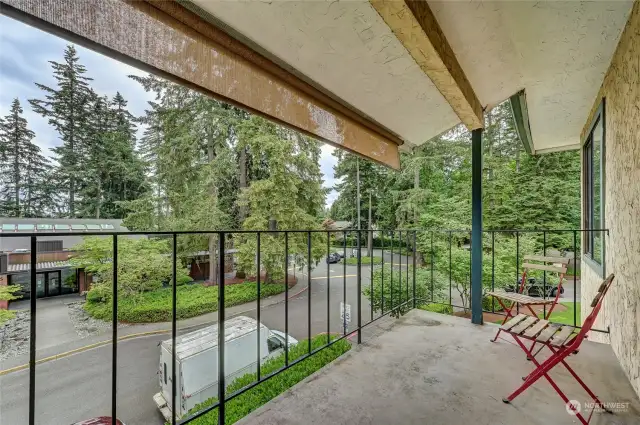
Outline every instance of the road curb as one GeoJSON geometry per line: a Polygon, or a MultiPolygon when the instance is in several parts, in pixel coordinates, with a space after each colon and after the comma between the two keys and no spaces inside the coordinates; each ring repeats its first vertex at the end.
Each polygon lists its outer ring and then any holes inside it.
{"type": "MultiPolygon", "coordinates": [[[[91,344],[68,351],[43,358],[36,361],[36,365],[56,360],[96,348],[111,344],[113,340],[109,339],[91,344]]],[[[172,332],[172,329],[161,329],[161,330],[141,332],[122,336],[117,338],[117,341],[121,341],[143,337],[157,335],[172,332]]],[[[0,376],[8,375],[8,374],[24,370],[29,368],[29,364],[24,364],[3,370],[0,370],[0,376]]],[[[189,330],[189,329],[206,325],[206,323],[202,323],[180,328],[180,331],[189,330]]],[[[308,286],[303,288],[289,297],[291,299],[299,295],[308,289],[308,286]]],[[[256,309],[252,308],[235,313],[236,316],[256,309]]],[[[267,307],[285,302],[284,299],[268,305],[267,307]]]]}

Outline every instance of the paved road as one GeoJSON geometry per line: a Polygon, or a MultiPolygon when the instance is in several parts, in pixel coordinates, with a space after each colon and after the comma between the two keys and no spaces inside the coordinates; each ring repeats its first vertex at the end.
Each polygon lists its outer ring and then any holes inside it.
{"type": "MultiPolygon", "coordinates": [[[[67,425],[79,420],[100,415],[111,415],[111,346],[105,346],[39,365],[36,369],[36,425],[67,425]]],[[[346,287],[346,302],[352,306],[352,330],[357,322],[357,290],[356,267],[348,265],[345,279],[342,265],[330,265],[331,280],[327,281],[327,264],[321,263],[311,274],[311,289],[289,300],[289,334],[298,339],[328,331],[343,332],[340,320],[340,305],[346,287]],[[311,305],[311,331],[307,327],[309,301],[311,305]],[[329,299],[329,320],[327,323],[327,295],[329,299]]],[[[166,339],[168,335],[157,335],[118,342],[118,417],[129,425],[162,425],[163,421],[154,404],[152,397],[159,389],[156,372],[158,367],[159,342],[166,339]]],[[[22,425],[28,423],[28,371],[21,371],[0,377],[0,424],[22,425]]],[[[271,329],[285,330],[285,302],[261,308],[261,321],[271,329]]],[[[362,296],[362,320],[365,324],[371,318],[368,300],[362,296]]],[[[370,273],[368,268],[363,268],[362,288],[368,285],[370,273]]],[[[242,314],[256,318],[257,313],[255,309],[242,314]]],[[[301,281],[292,291],[297,293],[298,288],[305,285],[301,281]]],[[[298,273],[299,278],[306,279],[298,273]]]]}

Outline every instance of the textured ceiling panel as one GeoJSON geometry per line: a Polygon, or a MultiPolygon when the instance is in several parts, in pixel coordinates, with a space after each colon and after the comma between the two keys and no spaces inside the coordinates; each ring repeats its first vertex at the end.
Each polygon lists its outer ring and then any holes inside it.
{"type": "Polygon", "coordinates": [[[579,146],[580,132],[604,77],[629,14],[633,2],[629,0],[590,2],[568,1],[475,1],[466,2],[447,1],[443,2],[429,1],[432,10],[482,104],[492,106],[525,88],[534,150],[559,149],[579,146]]]}
{"type": "Polygon", "coordinates": [[[286,1],[264,2],[259,1],[229,2],[206,0],[193,0],[196,5],[314,82],[413,144],[420,144],[459,123],[459,119],[428,77],[422,71],[382,19],[367,1],[286,1]]]}

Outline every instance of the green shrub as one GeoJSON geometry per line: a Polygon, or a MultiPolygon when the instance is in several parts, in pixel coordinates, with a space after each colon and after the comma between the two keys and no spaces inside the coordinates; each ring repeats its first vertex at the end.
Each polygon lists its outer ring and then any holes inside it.
{"type": "MultiPolygon", "coordinates": [[[[128,297],[135,297],[145,292],[158,290],[167,284],[171,285],[172,273],[172,264],[171,251],[168,240],[164,239],[143,238],[135,239],[121,236],[118,240],[118,294],[128,297]]],[[[93,275],[95,279],[105,286],[111,288],[113,280],[113,240],[99,237],[84,237],[82,243],[76,246],[77,254],[71,258],[71,262],[75,267],[82,268],[93,275]]],[[[176,273],[179,282],[185,283],[190,281],[186,267],[177,266],[176,273]]],[[[109,300],[111,289],[100,292],[101,297],[105,302],[109,300]]],[[[94,294],[93,299],[97,300],[98,296],[94,294]]]]}
{"type": "Polygon", "coordinates": [[[177,279],[177,286],[181,286],[193,282],[193,279],[188,275],[178,275],[176,281],[177,279]]]}
{"type": "Polygon", "coordinates": [[[432,304],[428,304],[419,306],[419,309],[423,310],[442,314],[446,314],[450,315],[453,314],[453,307],[450,305],[434,303],[430,303],[432,304]]]}
{"type": "Polygon", "coordinates": [[[16,316],[15,311],[11,310],[8,310],[0,309],[0,324],[2,324],[7,321],[12,319],[16,316]]]}
{"type": "MultiPolygon", "coordinates": [[[[331,362],[349,350],[351,346],[349,342],[343,339],[324,349],[286,370],[229,401],[225,405],[226,412],[225,423],[230,424],[234,423],[274,398],[305,378],[331,362]]],[[[230,394],[256,381],[257,377],[256,373],[249,373],[237,379],[227,387],[226,393],[230,394]]],[[[284,354],[265,362],[261,367],[261,375],[265,376],[282,368],[285,364],[284,354]]],[[[218,425],[218,412],[217,408],[189,423],[195,425],[218,425]]],[[[307,340],[303,340],[291,348],[289,352],[289,360],[293,361],[309,353],[307,340]]],[[[312,351],[327,344],[327,335],[319,335],[311,339],[312,351]]],[[[203,409],[216,403],[217,399],[213,398],[200,404],[189,412],[189,417],[203,409]]]]}
{"type": "MultiPolygon", "coordinates": [[[[393,316],[402,315],[412,307],[412,303],[408,302],[413,296],[413,268],[409,267],[408,274],[409,278],[407,281],[407,268],[392,267],[387,264],[374,270],[373,283],[373,289],[369,286],[363,288],[363,294],[369,299],[372,304],[374,311],[382,311],[384,306],[385,313],[394,307],[393,316]],[[393,281],[391,274],[393,269],[393,281]]],[[[434,272],[433,285],[431,279],[431,270],[424,268],[416,268],[416,297],[418,303],[430,300],[438,301],[444,288],[445,281],[439,273],[434,272]]]]}
{"type": "MultiPolygon", "coordinates": [[[[172,287],[142,293],[134,296],[124,296],[118,299],[118,320],[125,322],[134,323],[167,322],[172,320],[172,287]]],[[[218,306],[218,286],[212,286],[206,287],[200,284],[177,286],[177,319],[184,319],[216,311],[218,306]]],[[[257,284],[246,282],[245,283],[225,286],[225,306],[228,307],[256,300],[257,296],[257,284]]],[[[91,295],[94,291],[102,286],[109,288],[105,285],[100,285],[89,292],[84,308],[92,317],[107,321],[112,319],[112,306],[110,302],[104,302],[104,298],[99,295],[91,295]]],[[[262,284],[261,289],[261,299],[283,292],[285,288],[283,284],[262,284]]]]}
{"type": "Polygon", "coordinates": [[[7,301],[15,300],[21,298],[21,296],[16,294],[22,290],[21,286],[17,285],[0,285],[0,300],[7,301]]]}

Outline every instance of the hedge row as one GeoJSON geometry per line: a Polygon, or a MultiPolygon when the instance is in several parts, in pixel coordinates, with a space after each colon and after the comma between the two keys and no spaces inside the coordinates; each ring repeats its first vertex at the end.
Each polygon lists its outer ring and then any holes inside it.
{"type": "MultiPolygon", "coordinates": [[[[225,424],[232,424],[239,420],[285,391],[308,376],[320,369],[351,349],[351,344],[344,339],[324,349],[286,370],[240,395],[225,404],[225,424]]],[[[284,367],[285,363],[284,353],[279,356],[264,363],[261,368],[262,377],[270,374],[284,367]]],[[[256,373],[250,373],[239,378],[227,387],[227,394],[237,391],[256,381],[257,377],[256,373]]],[[[289,361],[293,361],[309,353],[307,340],[302,340],[289,350],[289,361]]],[[[218,410],[217,408],[189,423],[193,425],[218,425],[218,410]]],[[[311,341],[312,351],[327,344],[327,334],[314,337],[311,341]]],[[[189,417],[203,409],[216,403],[218,399],[212,398],[197,406],[189,412],[189,417]]]]}
{"type": "MultiPolygon", "coordinates": [[[[166,322],[172,320],[172,288],[163,288],[158,290],[143,293],[137,296],[118,298],[118,320],[123,322],[136,323],[166,322]]],[[[212,286],[206,287],[200,284],[180,286],[177,289],[177,319],[184,319],[216,311],[218,307],[218,286],[212,286]]],[[[228,307],[257,300],[257,283],[244,282],[246,283],[225,286],[225,306],[228,307]]],[[[112,302],[97,302],[88,297],[84,307],[92,317],[103,320],[112,320],[112,302]]],[[[286,287],[282,284],[261,284],[261,299],[283,292],[286,287]]]]}

